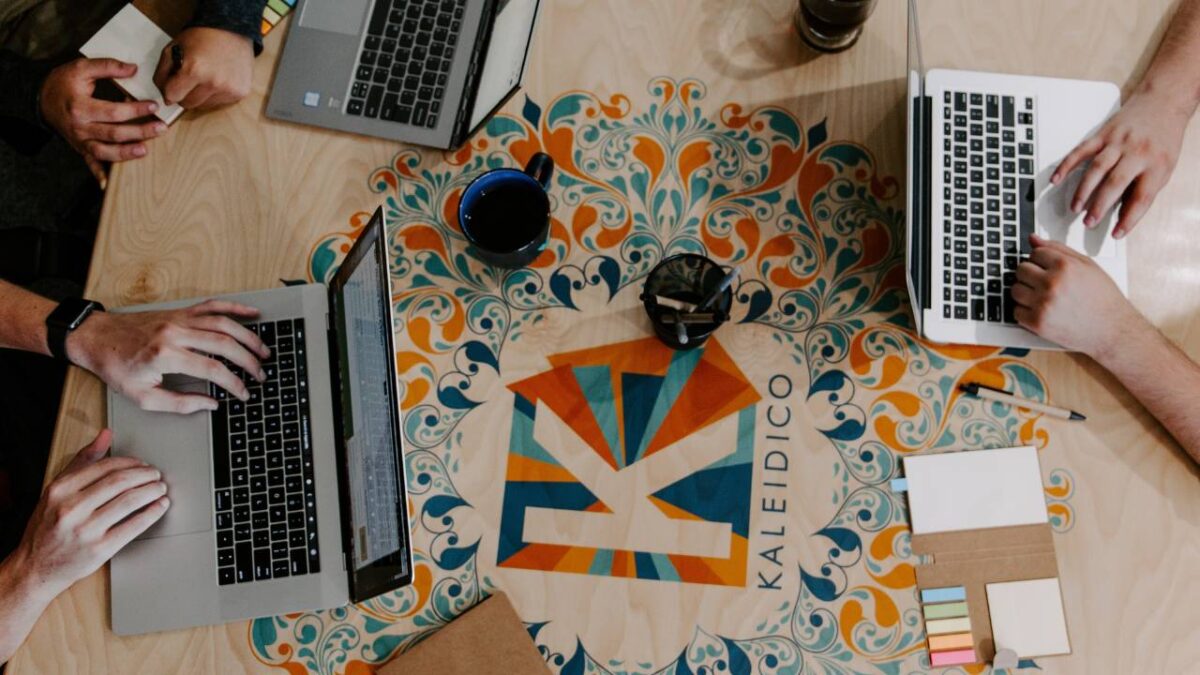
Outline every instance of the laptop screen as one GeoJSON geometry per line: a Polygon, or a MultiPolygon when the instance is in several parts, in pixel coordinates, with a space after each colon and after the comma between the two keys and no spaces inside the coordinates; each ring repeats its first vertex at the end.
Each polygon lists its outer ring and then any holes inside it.
{"type": "Polygon", "coordinates": [[[925,305],[927,284],[924,260],[926,242],[925,221],[925,202],[928,188],[924,182],[927,174],[925,144],[929,142],[925,137],[928,127],[926,118],[929,112],[923,90],[924,66],[921,50],[920,33],[915,0],[908,0],[907,70],[906,74],[908,95],[907,112],[907,180],[906,260],[907,286],[918,330],[922,323],[922,309],[925,305]]]}
{"type": "Polygon", "coordinates": [[[539,0],[498,0],[500,4],[493,26],[474,103],[469,128],[473,129],[518,86],[521,80],[532,35],[539,0]]]}
{"type": "Polygon", "coordinates": [[[392,339],[391,296],[381,213],[378,209],[338,272],[333,285],[337,325],[339,377],[342,397],[341,432],[345,454],[344,501],[349,504],[351,545],[355,595],[361,595],[365,586],[376,586],[411,575],[402,445],[392,339]]]}

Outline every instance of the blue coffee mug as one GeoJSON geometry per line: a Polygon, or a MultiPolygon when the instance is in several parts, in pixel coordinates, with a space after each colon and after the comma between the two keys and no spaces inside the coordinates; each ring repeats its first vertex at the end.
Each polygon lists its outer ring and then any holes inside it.
{"type": "Polygon", "coordinates": [[[538,152],[532,157],[523,171],[511,168],[494,169],[475,178],[467,187],[459,204],[458,213],[461,230],[471,246],[472,253],[481,260],[499,266],[510,268],[525,267],[538,257],[548,243],[550,224],[550,204],[547,192],[553,171],[553,160],[548,154],[538,152]]]}

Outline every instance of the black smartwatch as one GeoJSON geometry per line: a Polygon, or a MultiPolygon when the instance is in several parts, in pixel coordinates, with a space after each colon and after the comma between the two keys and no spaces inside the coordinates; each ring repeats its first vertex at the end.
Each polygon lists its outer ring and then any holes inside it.
{"type": "Polygon", "coordinates": [[[69,362],[66,350],[66,340],[69,334],[76,329],[95,311],[105,311],[103,305],[94,301],[78,298],[70,298],[61,302],[49,315],[46,319],[47,335],[47,346],[52,356],[60,361],[69,362]]]}

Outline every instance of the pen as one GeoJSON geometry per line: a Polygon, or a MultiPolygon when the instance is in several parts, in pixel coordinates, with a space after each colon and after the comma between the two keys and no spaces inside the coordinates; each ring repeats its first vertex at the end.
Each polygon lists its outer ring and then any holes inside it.
{"type": "Polygon", "coordinates": [[[169,77],[172,77],[180,71],[183,65],[183,46],[177,43],[173,43],[170,50],[172,62],[169,72],[169,77]]]}
{"type": "Polygon", "coordinates": [[[678,342],[682,345],[688,344],[689,340],[685,324],[678,312],[676,312],[676,333],[678,342]]]}
{"type": "Polygon", "coordinates": [[[734,267],[719,283],[713,292],[699,304],[696,306],[695,310],[701,310],[706,308],[712,303],[716,301],[720,295],[724,293],[730,286],[737,277],[739,273],[739,267],[734,267]]]}
{"type": "Polygon", "coordinates": [[[977,383],[967,383],[960,386],[963,391],[969,394],[980,398],[1044,413],[1051,416],[1063,419],[1081,421],[1086,420],[1085,416],[1078,412],[1017,397],[1009,392],[977,383]]]}

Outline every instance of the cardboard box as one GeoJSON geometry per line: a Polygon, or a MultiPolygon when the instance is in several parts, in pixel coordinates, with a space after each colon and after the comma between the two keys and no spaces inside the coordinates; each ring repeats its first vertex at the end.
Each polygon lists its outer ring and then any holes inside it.
{"type": "Polygon", "coordinates": [[[426,673],[442,675],[549,675],[550,671],[508,598],[500,591],[467,611],[423,641],[378,669],[379,675],[418,675],[426,673]]]}

